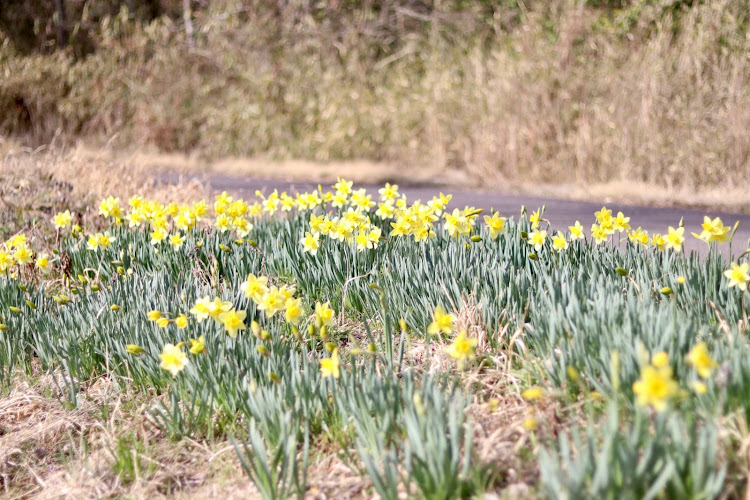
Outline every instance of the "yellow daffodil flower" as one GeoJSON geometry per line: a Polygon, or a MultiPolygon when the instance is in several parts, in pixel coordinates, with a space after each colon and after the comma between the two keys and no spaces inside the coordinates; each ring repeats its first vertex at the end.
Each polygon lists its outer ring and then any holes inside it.
{"type": "Polygon", "coordinates": [[[169,371],[174,377],[187,366],[188,362],[186,353],[179,347],[169,343],[164,346],[163,352],[159,356],[161,360],[160,367],[165,370],[169,371]]]}

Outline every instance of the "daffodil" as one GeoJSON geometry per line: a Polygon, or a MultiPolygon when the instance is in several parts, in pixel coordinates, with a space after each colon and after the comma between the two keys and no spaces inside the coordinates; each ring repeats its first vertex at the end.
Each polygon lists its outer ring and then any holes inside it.
{"type": "Polygon", "coordinates": [[[0,248],[0,272],[5,272],[9,269],[14,265],[14,261],[11,253],[0,248]]]}
{"type": "Polygon", "coordinates": [[[246,328],[244,321],[246,317],[246,311],[237,311],[234,309],[229,310],[231,311],[224,312],[219,315],[218,320],[224,327],[229,335],[234,338],[237,337],[238,331],[246,328]]]}
{"type": "Polygon", "coordinates": [[[455,316],[446,312],[442,307],[438,305],[435,310],[433,316],[433,322],[429,325],[427,330],[428,334],[435,335],[441,333],[449,336],[455,329],[455,316]]]}
{"type": "Polygon", "coordinates": [[[329,358],[320,359],[320,368],[321,374],[324,378],[331,377],[338,379],[340,375],[338,349],[334,348],[329,358]]]}
{"type": "Polygon", "coordinates": [[[667,234],[665,247],[669,249],[673,249],[677,252],[681,252],[684,239],[684,227],[680,227],[676,229],[670,226],[668,229],[668,234],[667,234]]]}
{"type": "Polygon", "coordinates": [[[13,258],[17,264],[21,265],[30,264],[33,260],[33,254],[31,250],[24,244],[23,244],[16,247],[15,251],[13,254],[13,258]]]}
{"type": "Polygon", "coordinates": [[[163,352],[159,356],[161,360],[160,367],[165,370],[169,371],[174,377],[187,366],[188,362],[186,353],[181,348],[170,343],[169,343],[164,346],[163,352]]]}
{"type": "Polygon", "coordinates": [[[559,252],[568,248],[568,243],[563,232],[558,231],[556,235],[552,239],[552,247],[554,250],[559,252]]]}
{"type": "Polygon", "coordinates": [[[706,384],[700,381],[693,381],[690,385],[691,388],[696,394],[701,395],[705,394],[708,390],[706,384]]]}
{"type": "Polygon", "coordinates": [[[320,237],[318,233],[313,234],[307,231],[301,241],[303,247],[303,251],[315,255],[320,246],[319,239],[320,237]]]}
{"type": "Polygon", "coordinates": [[[499,235],[499,234],[505,231],[507,218],[498,216],[500,214],[496,212],[491,216],[484,216],[484,221],[486,225],[490,231],[490,239],[496,239],[499,235]]]}
{"type": "Polygon", "coordinates": [[[531,228],[534,229],[538,227],[541,220],[541,209],[537,209],[537,210],[533,212],[529,218],[529,220],[531,224],[531,228]]]}
{"type": "Polygon", "coordinates": [[[649,239],[648,232],[644,230],[640,227],[628,233],[628,237],[629,241],[635,244],[639,244],[645,247],[648,245],[649,239]]]}
{"type": "Polygon", "coordinates": [[[657,248],[658,251],[662,251],[665,249],[666,241],[663,236],[659,233],[654,233],[651,240],[651,245],[656,248],[657,248]]]}
{"type": "MultiPolygon", "coordinates": [[[[608,237],[607,231],[598,224],[593,224],[591,228],[591,235],[595,243],[598,245],[607,241],[608,237]]],[[[611,223],[611,218],[610,221],[611,223]]]]}
{"type": "Polygon", "coordinates": [[[717,364],[710,355],[707,346],[705,342],[700,342],[695,345],[687,355],[687,361],[693,366],[694,366],[700,377],[704,378],[710,378],[712,370],[718,366],[717,364]]]}
{"type": "Polygon", "coordinates": [[[452,357],[460,361],[463,361],[474,358],[477,342],[477,338],[468,338],[466,330],[461,330],[451,345],[447,348],[446,352],[452,357]]]}
{"type": "Polygon", "coordinates": [[[148,322],[149,321],[155,322],[156,321],[162,317],[162,313],[160,311],[156,310],[152,310],[147,313],[148,322]]]}
{"type": "Polygon", "coordinates": [[[208,305],[211,301],[210,296],[206,296],[197,300],[196,301],[194,307],[190,309],[190,313],[195,317],[198,322],[200,322],[208,318],[210,313],[208,305]]]}
{"type": "Polygon", "coordinates": [[[269,288],[268,292],[263,295],[258,303],[258,308],[264,311],[269,318],[274,316],[276,312],[283,310],[285,306],[286,299],[279,289],[274,286],[269,288]]]}
{"type": "Polygon", "coordinates": [[[547,230],[535,230],[529,235],[528,239],[528,243],[534,247],[536,251],[540,251],[543,246],[547,236],[547,230]]]}
{"type": "Polygon", "coordinates": [[[668,353],[661,351],[656,353],[652,356],[651,361],[652,365],[657,368],[661,368],[665,366],[668,366],[669,362],[668,353]]]}
{"type": "Polygon", "coordinates": [[[181,313],[181,315],[180,313],[176,319],[175,317],[175,324],[178,328],[183,329],[187,327],[188,325],[188,319],[185,314],[181,313]]]}
{"type": "Polygon", "coordinates": [[[285,320],[290,323],[294,325],[299,325],[302,315],[301,298],[293,299],[295,298],[288,298],[285,303],[285,320]]]}
{"type": "Polygon", "coordinates": [[[268,291],[267,282],[268,284],[268,278],[264,276],[256,276],[251,273],[241,285],[241,289],[244,293],[245,297],[249,298],[258,303],[268,291]]]}
{"type": "Polygon", "coordinates": [[[111,217],[115,219],[121,218],[123,213],[119,202],[119,198],[115,198],[111,196],[107,197],[109,198],[104,199],[101,203],[99,207],[99,214],[105,217],[111,217]]]}
{"type": "Polygon", "coordinates": [[[525,400],[530,401],[535,401],[541,399],[545,393],[543,389],[539,387],[530,387],[522,392],[521,395],[525,400]]]}
{"type": "Polygon", "coordinates": [[[594,214],[598,224],[603,226],[606,222],[611,221],[612,217],[612,211],[606,208],[607,207],[602,207],[602,209],[594,214]]]}
{"type": "Polygon", "coordinates": [[[171,245],[175,250],[179,250],[183,244],[184,242],[184,238],[178,233],[179,234],[174,234],[170,236],[169,241],[171,245]]]}
{"type": "Polygon", "coordinates": [[[151,232],[151,245],[157,245],[166,239],[167,235],[168,235],[167,231],[163,228],[157,228],[151,232]]]}
{"type": "Polygon", "coordinates": [[[194,355],[197,355],[205,351],[205,341],[204,336],[200,336],[197,340],[193,339],[189,339],[191,346],[189,349],[190,353],[194,355]]]}
{"type": "Polygon", "coordinates": [[[691,233],[697,238],[707,243],[714,242],[724,243],[731,239],[730,226],[724,226],[720,218],[711,219],[707,216],[704,216],[704,221],[702,225],[702,229],[701,234],[691,233]]]}
{"type": "Polygon", "coordinates": [[[748,262],[744,262],[742,265],[733,262],[730,269],[725,271],[724,274],[729,280],[728,286],[731,287],[737,286],[741,291],[746,291],[748,287],[748,282],[750,282],[750,274],[748,274],[749,266],[748,262]]]}
{"type": "Polygon", "coordinates": [[[37,258],[35,262],[37,268],[42,269],[46,269],[50,264],[49,256],[45,253],[37,257],[37,258]]]}
{"type": "Polygon", "coordinates": [[[161,328],[165,328],[169,325],[170,321],[168,318],[164,317],[160,317],[160,318],[156,320],[156,324],[161,328]]]}
{"type": "Polygon", "coordinates": [[[577,220],[573,226],[568,226],[570,233],[570,240],[573,241],[580,239],[584,239],[585,237],[583,226],[577,220]]]}
{"type": "Polygon", "coordinates": [[[55,215],[52,220],[53,225],[58,229],[62,229],[68,226],[72,223],[72,216],[69,210],[65,210],[64,212],[60,212],[55,215]]]}
{"type": "Polygon", "coordinates": [[[614,230],[621,232],[626,232],[630,230],[630,226],[629,223],[630,217],[625,217],[622,212],[618,212],[616,217],[612,219],[612,223],[614,230]]]}
{"type": "Polygon", "coordinates": [[[330,307],[330,301],[323,304],[317,302],[315,306],[315,314],[316,322],[321,326],[332,326],[334,323],[334,311],[330,307]]]}
{"type": "Polygon", "coordinates": [[[641,378],[633,384],[633,390],[637,398],[638,404],[642,406],[650,406],[659,412],[664,411],[670,399],[679,393],[679,388],[678,384],[672,377],[672,370],[668,364],[660,367],[656,367],[650,364],[642,367],[641,372],[641,378]]]}
{"type": "Polygon", "coordinates": [[[533,417],[528,417],[521,424],[524,429],[528,431],[533,431],[537,429],[537,420],[533,417]]]}
{"type": "Polygon", "coordinates": [[[209,301],[206,305],[206,309],[209,317],[213,318],[218,321],[223,322],[218,318],[224,313],[230,311],[233,307],[231,302],[227,301],[222,301],[219,297],[215,297],[212,301],[209,301]]]}

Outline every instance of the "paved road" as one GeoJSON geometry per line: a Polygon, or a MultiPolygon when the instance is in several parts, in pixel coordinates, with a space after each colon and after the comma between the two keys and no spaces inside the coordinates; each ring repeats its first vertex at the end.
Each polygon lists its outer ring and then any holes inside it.
{"type": "MultiPolygon", "coordinates": [[[[454,195],[450,206],[462,208],[467,205],[488,210],[493,209],[505,216],[518,216],[522,204],[530,211],[545,205],[545,216],[555,228],[565,229],[579,220],[587,232],[594,220],[594,212],[602,207],[602,203],[565,200],[522,195],[450,189],[437,187],[403,186],[400,190],[411,201],[419,199],[425,202],[441,191],[454,195]]],[[[686,250],[705,251],[706,245],[692,237],[691,232],[699,232],[704,215],[721,218],[725,225],[733,226],[736,221],[740,222],[732,247],[732,253],[736,255],[748,248],[750,235],[750,215],[721,212],[708,212],[694,209],[649,207],[617,203],[605,203],[615,214],[619,211],[630,217],[631,227],[641,226],[650,233],[657,232],[666,233],[668,226],[677,227],[682,217],[684,219],[686,242],[686,250]]],[[[257,189],[269,194],[275,189],[291,193],[311,191],[318,187],[313,183],[213,175],[207,176],[185,176],[181,179],[201,179],[208,183],[212,192],[218,193],[226,191],[235,196],[251,199],[257,189]]],[[[165,182],[177,182],[181,177],[172,173],[161,177],[165,182]]],[[[354,187],[365,187],[376,196],[380,186],[358,185],[354,187]]],[[[729,245],[721,245],[726,255],[729,251],[729,245]]]]}

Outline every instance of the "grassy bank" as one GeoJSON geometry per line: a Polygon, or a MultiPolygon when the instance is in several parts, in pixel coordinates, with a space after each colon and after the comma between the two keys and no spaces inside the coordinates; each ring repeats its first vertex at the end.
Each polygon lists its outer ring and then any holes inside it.
{"type": "MultiPolygon", "coordinates": [[[[368,194],[343,182],[292,198],[283,193],[246,201],[221,195],[211,200],[168,204],[138,196],[89,202],[74,196],[0,242],[0,489],[7,498],[421,498],[739,498],[747,488],[750,349],[748,342],[748,253],[729,263],[718,248],[732,238],[731,221],[710,220],[701,227],[668,227],[661,236],[636,229],[637,218],[602,209],[574,227],[551,227],[542,209],[502,214],[455,208],[442,193],[428,202],[410,204],[392,185],[368,194]],[[693,230],[709,246],[706,254],[686,253],[682,245],[693,230]]],[[[45,183],[32,175],[6,182],[10,187],[45,183]]]]}
{"type": "Polygon", "coordinates": [[[36,144],[82,138],[123,148],[146,147],[213,157],[238,156],[327,160],[355,159],[384,160],[408,168],[425,165],[437,171],[460,169],[474,177],[501,182],[573,182],[581,184],[628,181],[689,190],[730,186],[750,176],[750,114],[747,1],[673,2],[485,2],[467,5],[449,1],[442,7],[420,2],[384,2],[382,7],[365,9],[353,1],[332,9],[332,3],[302,2],[278,10],[240,1],[225,0],[196,5],[191,15],[193,34],[187,38],[179,8],[148,20],[123,11],[83,22],[78,33],[90,47],[82,53],[73,39],[66,50],[21,51],[6,33],[0,46],[0,130],[36,144]]]}

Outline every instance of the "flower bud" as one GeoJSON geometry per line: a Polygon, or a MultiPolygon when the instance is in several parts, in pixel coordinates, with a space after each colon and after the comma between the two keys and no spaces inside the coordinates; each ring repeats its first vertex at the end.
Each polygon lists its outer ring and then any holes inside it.
{"type": "Polygon", "coordinates": [[[673,292],[672,288],[665,286],[660,291],[663,295],[668,296],[672,294],[673,292]]]}
{"type": "Polygon", "coordinates": [[[133,344],[126,344],[126,349],[129,354],[136,355],[140,354],[143,350],[140,346],[133,344]]]}
{"type": "Polygon", "coordinates": [[[625,277],[629,275],[629,271],[627,269],[620,267],[616,267],[615,270],[616,273],[621,276],[625,277]]]}

